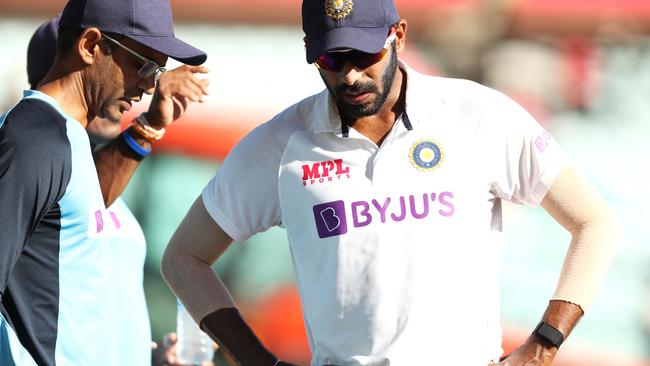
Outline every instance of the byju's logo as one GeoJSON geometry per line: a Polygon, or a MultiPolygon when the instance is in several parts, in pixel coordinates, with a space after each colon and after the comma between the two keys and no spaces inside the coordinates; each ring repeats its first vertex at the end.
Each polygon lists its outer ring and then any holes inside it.
{"type": "Polygon", "coordinates": [[[334,159],[336,160],[329,161],[317,162],[310,165],[306,164],[302,165],[303,178],[302,176],[303,186],[313,185],[319,183],[323,183],[341,180],[344,178],[350,178],[350,168],[344,165],[342,159],[334,159]]]}
{"type": "Polygon", "coordinates": [[[348,232],[344,201],[341,200],[317,205],[313,207],[313,211],[316,223],[318,234],[320,238],[342,235],[348,232]]]}
{"type": "MultiPolygon", "coordinates": [[[[361,228],[373,224],[385,224],[389,222],[397,223],[407,220],[420,220],[434,216],[446,218],[451,217],[455,214],[456,208],[453,202],[454,194],[448,191],[437,192],[395,197],[385,197],[381,199],[372,199],[368,201],[357,201],[349,203],[350,229],[361,228]]],[[[346,234],[348,230],[348,222],[346,216],[346,205],[344,201],[338,200],[313,206],[314,217],[319,237],[324,238],[346,234]]]]}

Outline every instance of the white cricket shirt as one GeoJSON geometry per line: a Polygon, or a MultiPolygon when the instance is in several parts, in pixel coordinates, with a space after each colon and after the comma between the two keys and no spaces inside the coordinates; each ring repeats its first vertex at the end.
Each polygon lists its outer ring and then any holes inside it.
{"type": "Polygon", "coordinates": [[[406,115],[399,118],[380,148],[351,127],[347,138],[342,135],[339,113],[327,90],[301,101],[254,130],[235,147],[203,193],[203,201],[212,218],[237,242],[276,225],[286,227],[314,365],[444,365],[482,366],[501,355],[501,331],[499,323],[499,268],[501,221],[501,199],[537,206],[567,160],[566,154],[551,137],[526,111],[501,93],[469,81],[421,75],[400,62],[407,75],[406,115]]]}

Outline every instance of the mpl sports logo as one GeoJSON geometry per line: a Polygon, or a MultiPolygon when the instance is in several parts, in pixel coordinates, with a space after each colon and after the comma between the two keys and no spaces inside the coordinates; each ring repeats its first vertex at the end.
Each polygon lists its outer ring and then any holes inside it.
{"type": "Polygon", "coordinates": [[[433,215],[445,217],[450,217],[454,215],[456,209],[453,203],[454,193],[447,191],[432,193],[394,197],[387,197],[383,199],[372,199],[368,201],[356,201],[346,205],[345,201],[341,200],[324,203],[313,206],[313,213],[319,238],[324,238],[347,234],[350,228],[359,228],[373,224],[384,224],[388,222],[400,222],[407,219],[421,220],[433,215]],[[348,221],[348,213],[350,214],[351,222],[348,221]]]}
{"type": "Polygon", "coordinates": [[[334,159],[336,160],[317,162],[310,164],[306,164],[302,165],[303,178],[302,176],[303,186],[310,186],[310,185],[326,183],[350,178],[350,168],[344,164],[342,159],[334,159]]]}

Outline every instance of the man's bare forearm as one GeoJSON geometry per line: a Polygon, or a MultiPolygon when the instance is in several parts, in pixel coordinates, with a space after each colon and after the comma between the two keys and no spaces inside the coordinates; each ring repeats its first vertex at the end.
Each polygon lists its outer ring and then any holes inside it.
{"type": "MultiPolygon", "coordinates": [[[[136,154],[125,142],[121,133],[111,142],[94,154],[94,159],[102,194],[106,207],[110,206],[123,192],[139,164],[143,158],[136,154]]],[[[151,149],[150,143],[130,128],[124,133],[129,133],[139,145],[146,149],[151,149]]]]}

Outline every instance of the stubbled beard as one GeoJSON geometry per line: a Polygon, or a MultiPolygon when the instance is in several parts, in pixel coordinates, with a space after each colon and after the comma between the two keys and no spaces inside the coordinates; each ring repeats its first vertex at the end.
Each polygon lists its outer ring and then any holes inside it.
{"type": "Polygon", "coordinates": [[[392,88],[397,68],[397,56],[395,51],[395,45],[393,44],[390,60],[382,75],[381,80],[382,89],[380,94],[377,94],[377,97],[373,103],[353,104],[349,103],[344,99],[343,95],[347,93],[357,94],[366,93],[377,93],[378,87],[376,83],[372,82],[364,82],[356,81],[352,86],[344,84],[337,86],[333,89],[329,84],[325,83],[332,96],[336,103],[340,113],[348,119],[354,120],[360,118],[370,116],[378,113],[383,106],[392,88]]]}

